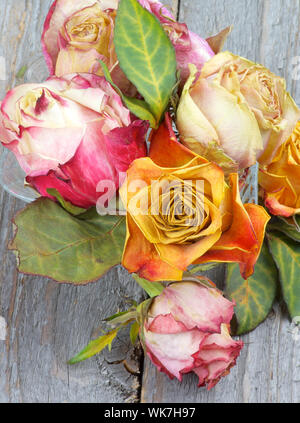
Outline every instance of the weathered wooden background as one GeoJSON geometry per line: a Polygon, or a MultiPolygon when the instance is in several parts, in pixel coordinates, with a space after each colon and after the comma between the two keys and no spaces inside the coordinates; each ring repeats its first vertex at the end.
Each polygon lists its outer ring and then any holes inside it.
{"type": "MultiPolygon", "coordinates": [[[[0,341],[0,402],[169,402],[300,402],[300,341],[293,338],[283,305],[276,305],[266,321],[254,332],[242,338],[246,345],[236,366],[228,377],[224,379],[210,392],[196,388],[197,377],[185,376],[182,385],[158,373],[146,358],[144,365],[137,351],[132,350],[125,334],[120,336],[112,353],[106,353],[74,367],[67,366],[66,361],[83,347],[98,331],[103,318],[124,307],[127,299],[133,296],[139,301],[141,294],[126,271],[119,268],[114,269],[98,283],[83,287],[60,285],[42,278],[18,275],[15,269],[15,257],[5,248],[11,236],[11,218],[24,204],[0,189],[1,200],[0,221],[0,315],[6,319],[8,326],[6,341],[0,341]],[[122,362],[125,358],[131,373],[127,371],[122,362]]],[[[229,50],[266,65],[273,71],[286,77],[289,89],[300,105],[300,82],[292,79],[293,69],[293,58],[300,55],[300,0],[186,0],[176,1],[168,0],[164,3],[171,3],[180,20],[188,23],[192,30],[204,36],[212,35],[230,24],[234,24],[234,30],[226,46],[229,50]]],[[[0,15],[0,55],[6,59],[7,79],[0,82],[0,99],[11,86],[23,82],[15,77],[23,65],[29,65],[41,56],[40,34],[51,0],[1,0],[0,15]]],[[[222,279],[221,271],[215,278],[222,279]]]]}

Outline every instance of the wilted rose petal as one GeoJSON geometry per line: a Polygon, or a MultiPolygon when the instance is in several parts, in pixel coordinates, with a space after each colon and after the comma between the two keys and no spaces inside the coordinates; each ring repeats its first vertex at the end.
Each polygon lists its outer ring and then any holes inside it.
{"type": "Polygon", "coordinates": [[[290,135],[297,121],[300,117],[300,111],[291,97],[286,91],[286,82],[262,66],[228,52],[223,52],[216,55],[204,64],[198,79],[196,77],[197,68],[191,67],[191,75],[184,88],[177,113],[177,125],[183,144],[195,152],[217,163],[228,173],[234,170],[247,168],[254,164],[257,160],[263,165],[270,163],[277,149],[290,135]]]}
{"type": "Polygon", "coordinates": [[[246,278],[252,274],[261,248],[265,232],[265,226],[270,217],[263,208],[256,205],[243,205],[240,197],[237,173],[230,176],[230,187],[225,181],[225,175],[220,167],[189,150],[177,141],[169,117],[165,120],[157,131],[153,132],[151,138],[150,157],[135,160],[127,172],[127,178],[120,190],[120,194],[127,211],[127,236],[122,263],[130,272],[134,272],[151,281],[164,280],[181,280],[184,271],[192,264],[214,261],[236,262],[240,264],[242,275],[246,278]],[[173,184],[173,194],[163,190],[173,184]],[[141,182],[139,186],[134,185],[137,180],[141,182]],[[145,204],[145,209],[139,206],[145,204]],[[134,190],[130,189],[133,184],[134,190]]]}
{"type": "Polygon", "coordinates": [[[149,357],[159,370],[167,374],[172,380],[175,376],[180,382],[184,373],[195,372],[199,378],[199,386],[206,386],[210,389],[217,384],[221,377],[226,376],[235,364],[243,346],[243,342],[234,340],[230,337],[229,324],[232,318],[234,304],[223,297],[221,293],[213,288],[208,288],[196,282],[185,281],[178,283],[173,283],[166,288],[161,295],[154,299],[148,311],[148,315],[144,324],[143,333],[146,350],[149,357]]]}
{"type": "Polygon", "coordinates": [[[171,12],[158,1],[154,0],[138,0],[143,6],[157,17],[168,35],[175,49],[178,69],[180,71],[181,85],[182,87],[189,76],[189,64],[194,64],[199,72],[205,63],[214,56],[214,53],[207,41],[196,34],[189,30],[186,24],[177,22],[171,12]]]}
{"type": "Polygon", "coordinates": [[[296,126],[291,136],[278,150],[274,158],[270,164],[264,168],[262,167],[259,174],[259,183],[262,189],[262,195],[264,198],[266,206],[271,214],[286,217],[290,217],[300,213],[300,120],[296,126]]]}
{"type": "Polygon", "coordinates": [[[38,190],[42,195],[51,197],[46,190],[50,188],[56,188],[64,198],[76,205],[87,208],[96,204],[98,199],[105,193],[97,190],[99,182],[105,181],[110,185],[111,191],[110,195],[113,196],[124,178],[124,174],[132,161],[147,154],[145,138],[148,128],[148,123],[132,119],[128,109],[124,107],[119,96],[105,79],[91,74],[70,74],[62,78],[52,77],[43,83],[22,85],[9,92],[1,104],[0,121],[0,141],[14,153],[27,176],[27,182],[38,190]]]}
{"type": "MultiPolygon", "coordinates": [[[[119,88],[127,94],[132,96],[136,95],[136,90],[125,76],[118,63],[113,41],[115,21],[119,0],[76,0],[56,0],[53,4],[45,21],[42,42],[44,55],[51,75],[62,76],[69,73],[77,72],[81,73],[88,72],[102,76],[103,72],[99,60],[103,61],[111,72],[112,78],[119,88]]],[[[175,49],[179,69],[181,73],[181,86],[189,76],[188,64],[193,63],[200,72],[204,63],[215,55],[207,41],[190,31],[185,23],[177,23],[171,12],[157,0],[139,0],[140,4],[155,16],[160,22],[170,39],[175,49]]]]}

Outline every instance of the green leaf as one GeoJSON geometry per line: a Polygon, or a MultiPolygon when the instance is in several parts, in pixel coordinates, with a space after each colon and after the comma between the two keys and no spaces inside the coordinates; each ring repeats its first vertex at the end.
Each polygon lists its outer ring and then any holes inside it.
{"type": "Polygon", "coordinates": [[[135,280],[147,293],[151,298],[155,297],[161,294],[165,288],[163,284],[159,282],[151,282],[145,279],[141,278],[138,275],[134,274],[132,275],[135,280]]]}
{"type": "Polygon", "coordinates": [[[288,308],[290,315],[292,319],[296,317],[300,316],[300,244],[290,239],[286,236],[278,232],[275,232],[268,235],[270,250],[279,270],[279,276],[282,288],[283,296],[288,308]]]}
{"type": "Polygon", "coordinates": [[[254,329],[262,322],[266,319],[270,311],[276,295],[278,277],[276,267],[269,252],[266,244],[264,244],[259,258],[256,264],[254,275],[245,281],[241,276],[238,264],[229,264],[228,267],[226,282],[226,293],[228,297],[236,302],[235,311],[238,324],[237,334],[240,335],[248,332],[254,329]]]}
{"type": "Polygon", "coordinates": [[[151,128],[156,128],[157,126],[156,120],[151,111],[149,108],[148,104],[144,101],[139,99],[131,98],[123,95],[123,99],[128,109],[136,116],[140,119],[142,120],[149,121],[151,128]]]}
{"type": "Polygon", "coordinates": [[[75,364],[83,361],[99,353],[106,347],[108,347],[110,351],[111,350],[111,346],[113,341],[118,333],[118,329],[114,329],[116,330],[111,331],[95,340],[90,342],[86,348],[85,348],[77,355],[70,360],[69,360],[68,364],[75,364]]]}
{"type": "Polygon", "coordinates": [[[14,220],[16,228],[15,236],[9,248],[17,251],[19,271],[25,273],[42,275],[60,282],[79,284],[84,284],[98,279],[112,267],[121,262],[123,247],[125,241],[126,231],[125,219],[117,216],[97,216],[95,210],[91,209],[79,218],[71,215],[53,201],[44,197],[30,204],[23,210],[17,214],[14,220]]]}
{"type": "Polygon", "coordinates": [[[122,318],[121,319],[129,313],[131,313],[132,310],[125,310],[127,311],[117,313],[105,319],[106,322],[110,322],[115,320],[116,319],[122,318]]]}
{"type": "Polygon", "coordinates": [[[49,188],[48,190],[47,188],[47,193],[55,198],[56,198],[59,203],[64,209],[70,213],[75,216],[81,214],[85,213],[87,210],[73,205],[73,204],[65,200],[57,190],[53,188],[49,188]]]}
{"type": "Polygon", "coordinates": [[[123,97],[123,94],[116,84],[114,84],[114,83],[111,76],[110,72],[107,66],[103,61],[99,59],[100,64],[105,78],[115,89],[120,96],[123,97]]]}
{"type": "Polygon", "coordinates": [[[28,67],[25,65],[21,67],[16,75],[17,80],[18,79],[22,79],[25,75],[25,74],[27,71],[28,67]]]}
{"type": "Polygon", "coordinates": [[[139,92],[143,97],[155,119],[157,128],[167,106],[174,87],[176,83],[176,69],[177,65],[175,51],[167,35],[157,19],[149,12],[140,5],[137,0],[121,0],[119,6],[116,19],[114,40],[116,51],[119,61],[121,67],[128,79],[135,85],[139,92]]]}
{"type": "Polygon", "coordinates": [[[273,217],[271,221],[268,225],[267,228],[268,232],[277,231],[281,232],[288,236],[290,238],[296,241],[300,242],[300,233],[298,220],[299,218],[295,216],[294,216],[288,220],[282,217],[273,217]]]}
{"type": "Polygon", "coordinates": [[[193,275],[199,272],[205,272],[211,270],[220,265],[220,263],[209,263],[207,264],[203,264],[191,266],[192,267],[188,270],[188,274],[189,273],[193,275]]]}
{"type": "Polygon", "coordinates": [[[136,342],[139,332],[140,327],[137,321],[135,321],[132,325],[130,329],[130,335],[131,343],[134,345],[136,342]]]}
{"type": "Polygon", "coordinates": [[[120,326],[125,326],[129,324],[131,322],[136,319],[137,311],[136,313],[136,308],[132,309],[131,309],[124,312],[118,313],[106,319],[105,319],[111,327],[120,326]]]}
{"type": "Polygon", "coordinates": [[[113,81],[110,74],[109,69],[103,61],[99,60],[105,77],[108,82],[112,85],[120,96],[127,107],[133,114],[142,120],[149,121],[151,127],[155,127],[156,123],[155,119],[153,115],[149,109],[149,107],[145,101],[139,99],[131,98],[123,94],[121,91],[113,81]]]}
{"type": "Polygon", "coordinates": [[[77,219],[85,221],[95,225],[99,225],[99,228],[102,228],[101,227],[103,216],[100,216],[97,211],[96,207],[91,207],[83,213],[79,215],[75,216],[77,217],[77,219]]]}

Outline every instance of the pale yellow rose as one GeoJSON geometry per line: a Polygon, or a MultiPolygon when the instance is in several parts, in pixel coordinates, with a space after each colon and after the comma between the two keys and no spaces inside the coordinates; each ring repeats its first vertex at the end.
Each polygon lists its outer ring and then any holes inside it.
{"type": "Polygon", "coordinates": [[[179,106],[177,116],[177,123],[182,142],[188,147],[194,151],[205,156],[221,165],[224,170],[231,170],[235,167],[240,169],[252,166],[258,159],[261,164],[266,164],[271,161],[278,147],[290,136],[297,121],[300,117],[300,111],[291,97],[286,91],[286,85],[285,80],[275,75],[262,66],[228,52],[223,52],[216,55],[204,65],[198,81],[192,67],[192,74],[185,87],[179,106]]]}

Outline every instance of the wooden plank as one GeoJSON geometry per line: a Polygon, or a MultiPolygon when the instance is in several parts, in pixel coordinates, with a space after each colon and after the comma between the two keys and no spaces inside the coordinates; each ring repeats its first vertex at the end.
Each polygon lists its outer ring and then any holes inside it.
{"type": "MultiPolygon", "coordinates": [[[[142,402],[163,402],[167,403],[190,402],[207,403],[226,402],[296,402],[300,402],[300,341],[292,336],[290,323],[283,304],[275,305],[267,320],[253,332],[242,337],[245,345],[236,367],[232,369],[230,375],[222,380],[215,388],[208,392],[203,388],[197,389],[197,378],[192,375],[185,376],[181,385],[176,380],[171,381],[163,374],[158,373],[152,364],[146,358],[143,377],[142,402]]],[[[225,46],[228,50],[266,65],[273,71],[287,78],[288,87],[300,105],[300,84],[292,78],[294,56],[299,56],[299,31],[300,5],[298,0],[196,0],[180,0],[180,20],[188,23],[191,29],[204,37],[214,34],[230,24],[234,24],[234,30],[225,46]]],[[[210,273],[210,278],[222,284],[223,276],[210,273]]]]}
{"type": "Polygon", "coordinates": [[[177,17],[179,12],[179,4],[180,0],[171,0],[168,2],[169,1],[163,2],[163,4],[167,4],[170,3],[170,5],[172,8],[173,13],[175,17],[177,17]]]}
{"type": "MultiPolygon", "coordinates": [[[[93,336],[97,335],[102,319],[114,313],[118,308],[124,309],[129,298],[141,299],[141,292],[126,271],[119,268],[114,269],[100,282],[82,287],[59,285],[44,278],[17,275],[15,259],[12,253],[7,251],[6,247],[11,235],[11,217],[25,205],[0,189],[1,210],[0,215],[0,315],[6,319],[8,326],[6,341],[0,341],[0,402],[133,402],[137,400],[139,391],[139,376],[128,373],[122,364],[108,364],[127,358],[129,366],[138,374],[140,358],[131,348],[129,338],[125,333],[119,336],[111,354],[107,353],[73,367],[67,366],[65,362],[86,345],[93,336]]],[[[23,65],[29,65],[41,56],[40,39],[43,22],[52,0],[2,0],[0,18],[0,56],[6,57],[7,81],[0,81],[0,99],[4,96],[5,92],[19,82],[14,76],[23,65]]]]}

